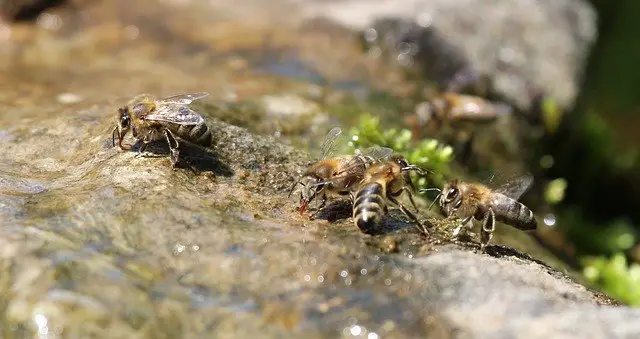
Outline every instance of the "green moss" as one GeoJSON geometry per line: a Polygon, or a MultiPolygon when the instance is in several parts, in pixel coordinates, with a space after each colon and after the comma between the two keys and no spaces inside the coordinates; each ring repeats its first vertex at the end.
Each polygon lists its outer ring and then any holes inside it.
{"type": "MultiPolygon", "coordinates": [[[[414,140],[412,133],[407,129],[402,129],[392,128],[384,129],[381,125],[379,118],[368,114],[362,114],[356,126],[351,128],[349,132],[351,137],[351,147],[356,148],[363,148],[378,145],[391,148],[395,151],[405,156],[409,162],[431,172],[429,177],[434,185],[442,186],[446,177],[450,174],[449,164],[453,158],[453,150],[451,146],[442,144],[434,139],[430,139],[414,140]]],[[[426,178],[418,178],[416,184],[420,187],[425,187],[428,185],[426,178]]]]}
{"type": "Polygon", "coordinates": [[[636,263],[628,264],[625,256],[621,253],[617,253],[610,258],[602,257],[595,257],[584,259],[584,275],[593,283],[599,286],[605,292],[609,294],[616,299],[634,306],[640,306],[640,265],[636,263]]]}
{"type": "Polygon", "coordinates": [[[637,239],[636,233],[634,227],[627,219],[619,218],[605,224],[598,224],[591,221],[582,213],[580,209],[574,207],[570,207],[558,213],[558,225],[571,241],[578,255],[610,255],[618,252],[627,250],[633,246],[637,239]]]}

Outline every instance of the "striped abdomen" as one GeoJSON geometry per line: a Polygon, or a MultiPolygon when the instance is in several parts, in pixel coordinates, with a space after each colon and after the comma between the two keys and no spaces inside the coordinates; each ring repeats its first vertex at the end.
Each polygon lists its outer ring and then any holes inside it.
{"type": "Polygon", "coordinates": [[[535,230],[537,227],[537,222],[531,210],[521,203],[516,200],[501,194],[494,194],[492,198],[492,208],[498,221],[502,222],[522,230],[535,230]]]}
{"type": "Polygon", "coordinates": [[[368,233],[375,230],[382,221],[382,216],[387,213],[384,198],[385,191],[383,186],[376,182],[363,185],[356,194],[353,207],[353,216],[356,226],[363,232],[368,233]]]}
{"type": "Polygon", "coordinates": [[[176,128],[172,128],[172,132],[173,132],[179,137],[185,140],[195,144],[207,147],[211,146],[212,140],[212,136],[210,131],[207,125],[203,121],[203,123],[196,125],[180,125],[176,128]]]}

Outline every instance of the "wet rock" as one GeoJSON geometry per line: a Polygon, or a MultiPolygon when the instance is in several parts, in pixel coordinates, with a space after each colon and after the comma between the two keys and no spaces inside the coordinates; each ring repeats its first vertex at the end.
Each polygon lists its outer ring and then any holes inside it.
{"type": "MultiPolygon", "coordinates": [[[[448,244],[446,233],[435,230],[432,238],[424,239],[393,210],[389,230],[378,236],[363,235],[348,217],[312,221],[296,212],[296,199],[287,197],[289,188],[311,156],[270,133],[256,133],[250,119],[236,118],[248,128],[231,125],[218,93],[236,92],[241,102],[260,102],[264,96],[306,92],[309,84],[263,75],[249,76],[228,65],[227,51],[246,53],[247,41],[234,45],[215,35],[230,23],[211,20],[226,4],[230,13],[236,3],[217,2],[213,11],[208,1],[182,7],[116,0],[101,3],[105,8],[86,7],[80,23],[60,13],[63,29],[45,34],[37,27],[21,26],[9,43],[15,53],[0,54],[0,125],[0,271],[0,332],[5,339],[40,336],[132,338],[232,337],[237,338],[273,338],[288,337],[329,338],[352,336],[407,338],[420,337],[512,337],[523,334],[584,338],[595,332],[614,339],[640,334],[637,323],[638,311],[617,305],[541,262],[553,262],[543,255],[531,258],[504,246],[490,246],[487,254],[480,253],[470,244],[448,244]],[[189,165],[172,170],[163,142],[149,147],[158,156],[138,157],[135,151],[124,151],[110,144],[116,108],[143,91],[161,96],[198,91],[212,92],[197,109],[204,115],[215,139],[211,149],[185,146],[184,154],[189,165]],[[135,23],[139,33],[135,38],[127,33],[135,23]],[[162,25],[152,19],[164,13],[162,25]]],[[[301,134],[314,145],[329,128],[315,126],[319,133],[301,134]]],[[[248,116],[265,117],[264,107],[247,105],[248,116]]],[[[279,101],[280,107],[303,113],[300,105],[279,101]]],[[[315,50],[331,63],[334,49],[315,50]]],[[[418,202],[423,220],[434,217],[424,213],[426,202],[418,202]]],[[[287,41],[293,46],[302,39],[293,33],[287,41]]],[[[244,30],[260,35],[263,27],[251,29],[242,24],[244,30]]],[[[495,240],[501,244],[500,228],[499,224],[495,240]]],[[[263,45],[252,47],[262,53],[263,45]]]]}
{"type": "Polygon", "coordinates": [[[458,86],[461,77],[469,77],[475,81],[487,77],[490,90],[523,110],[530,108],[535,97],[540,93],[547,94],[556,100],[561,107],[570,107],[576,98],[586,58],[597,35],[596,12],[589,3],[583,0],[543,1],[536,0],[512,2],[471,0],[457,1],[415,0],[398,5],[395,1],[369,1],[347,0],[343,1],[299,1],[307,15],[328,17],[349,27],[363,31],[365,40],[390,48],[396,61],[404,65],[414,61],[424,68],[428,77],[437,81],[443,86],[458,86]]]}

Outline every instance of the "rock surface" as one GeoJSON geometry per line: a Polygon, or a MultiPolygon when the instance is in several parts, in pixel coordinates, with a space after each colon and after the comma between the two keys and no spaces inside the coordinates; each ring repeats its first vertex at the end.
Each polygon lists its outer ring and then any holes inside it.
{"type": "MultiPolygon", "coordinates": [[[[640,335],[640,311],[617,305],[607,298],[584,287],[554,269],[501,245],[489,247],[489,254],[478,253],[473,245],[450,244],[439,231],[426,241],[393,213],[385,227],[394,232],[374,237],[361,234],[348,219],[310,221],[295,212],[295,199],[286,197],[291,183],[312,156],[286,144],[305,138],[311,145],[334,124],[329,117],[310,127],[307,118],[286,133],[276,122],[280,109],[267,109],[295,102],[285,117],[310,114],[301,100],[280,100],[266,107],[248,105],[236,112],[251,112],[250,118],[235,117],[246,129],[219,120],[229,116],[229,102],[264,102],[264,98],[308,97],[310,83],[265,73],[268,56],[277,55],[279,68],[291,65],[282,61],[283,50],[297,52],[299,63],[316,67],[325,76],[365,78],[365,71],[350,66],[364,62],[348,36],[331,42],[333,49],[317,47],[327,43],[317,31],[300,31],[286,19],[263,27],[260,16],[224,10],[230,3],[197,2],[174,7],[157,3],[118,0],[92,3],[78,12],[60,9],[49,13],[60,26],[12,25],[10,38],[0,45],[0,141],[0,265],[0,332],[5,339],[35,336],[133,338],[265,337],[470,338],[632,338],[640,335]],[[213,93],[199,105],[216,140],[210,151],[189,147],[185,150],[196,172],[183,168],[172,170],[161,143],[154,147],[159,157],[140,157],[111,146],[114,110],[133,96],[146,91],[160,96],[199,91],[213,93]],[[266,35],[272,36],[271,46],[253,43],[266,35]],[[222,31],[243,33],[229,41],[222,31]]],[[[423,218],[434,221],[433,216],[422,213],[423,218]]],[[[338,214],[340,204],[330,206],[338,214]]]]}
{"type": "Polygon", "coordinates": [[[575,100],[588,54],[597,36],[597,16],[595,10],[586,0],[530,0],[513,2],[507,1],[472,0],[409,0],[400,2],[392,0],[354,0],[332,1],[299,0],[306,15],[327,17],[351,28],[366,31],[371,40],[393,45],[397,50],[398,62],[406,62],[406,58],[412,58],[426,69],[428,76],[445,86],[456,80],[456,76],[469,73],[482,77],[488,77],[490,89],[509,102],[524,110],[529,109],[535,96],[540,92],[555,99],[561,107],[570,107],[575,100]],[[414,46],[401,46],[402,41],[414,46]]]}

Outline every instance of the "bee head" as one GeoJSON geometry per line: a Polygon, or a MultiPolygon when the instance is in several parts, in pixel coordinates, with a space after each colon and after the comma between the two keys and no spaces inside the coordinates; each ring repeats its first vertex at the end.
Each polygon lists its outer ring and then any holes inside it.
{"type": "Polygon", "coordinates": [[[313,200],[317,195],[324,187],[324,185],[321,178],[314,176],[309,175],[301,179],[300,184],[301,184],[300,197],[301,202],[305,202],[307,203],[313,200]]]}
{"type": "Polygon", "coordinates": [[[444,188],[440,197],[440,205],[444,208],[447,215],[449,215],[459,208],[462,203],[462,196],[460,191],[459,184],[458,180],[454,180],[447,184],[444,188]]]}
{"type": "Polygon", "coordinates": [[[120,107],[116,116],[116,126],[113,131],[112,136],[112,142],[114,147],[116,138],[118,139],[118,143],[122,149],[122,140],[131,127],[131,117],[127,108],[125,107],[120,107]]]}
{"type": "Polygon", "coordinates": [[[408,167],[409,165],[407,160],[402,155],[398,154],[392,156],[392,160],[398,164],[403,169],[408,167]]]}
{"type": "Polygon", "coordinates": [[[131,117],[127,108],[123,107],[118,109],[118,128],[122,131],[124,131],[130,128],[131,122],[131,117]]]}

